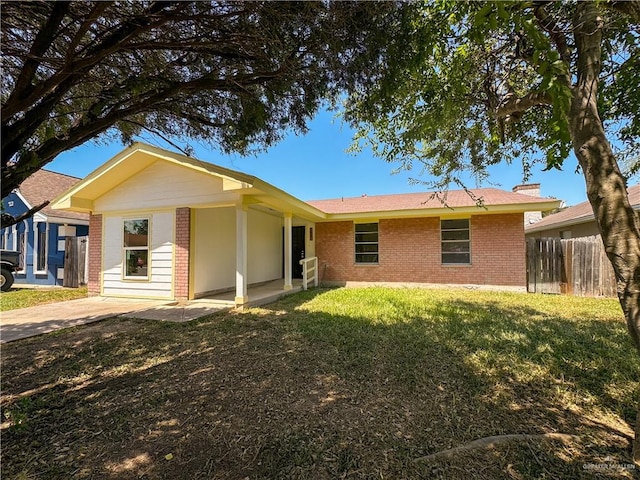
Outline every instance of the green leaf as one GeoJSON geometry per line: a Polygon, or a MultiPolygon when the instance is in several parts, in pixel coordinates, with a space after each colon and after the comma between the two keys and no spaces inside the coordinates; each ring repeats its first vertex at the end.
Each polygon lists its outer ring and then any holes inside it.
{"type": "Polygon", "coordinates": [[[504,2],[500,1],[501,2],[497,2],[497,9],[498,17],[503,20],[508,20],[509,18],[509,12],[506,10],[504,2]]]}
{"type": "Polygon", "coordinates": [[[478,27],[483,25],[488,15],[492,12],[493,6],[491,3],[485,3],[483,7],[477,12],[474,18],[474,26],[478,27]]]}

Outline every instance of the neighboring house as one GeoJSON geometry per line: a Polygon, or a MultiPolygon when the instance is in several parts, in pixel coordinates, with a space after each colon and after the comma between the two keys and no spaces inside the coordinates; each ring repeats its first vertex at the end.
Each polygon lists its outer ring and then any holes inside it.
{"type": "MultiPolygon", "coordinates": [[[[546,216],[536,223],[525,226],[525,233],[527,238],[559,237],[564,239],[599,235],[598,227],[596,223],[591,205],[588,201],[586,201],[553,214],[546,216]]],[[[635,185],[627,188],[628,195],[630,203],[633,208],[640,216],[640,185],[635,185]]]]}
{"type": "MultiPolygon", "coordinates": [[[[0,245],[5,249],[21,251],[22,257],[22,269],[15,273],[15,284],[62,285],[63,278],[65,238],[69,236],[84,236],[88,234],[89,214],[58,210],[54,211],[51,206],[47,206],[28,219],[24,220],[13,226],[3,229],[0,233],[0,245]]],[[[2,200],[3,211],[15,217],[59,195],[70,188],[81,179],[45,170],[40,170],[29,177],[14,191],[2,200]]]]}
{"type": "Polygon", "coordinates": [[[480,206],[464,191],[449,191],[445,205],[428,193],[363,197],[304,202],[255,177],[139,143],[123,151],[54,201],[53,208],[90,214],[89,293],[95,295],[191,300],[225,291],[235,292],[235,304],[249,303],[249,286],[280,279],[283,291],[293,288],[293,278],[300,275],[299,258],[318,256],[320,279],[326,283],[369,282],[406,282],[489,285],[525,290],[524,211],[547,211],[558,207],[559,201],[492,189],[472,190],[482,202],[480,206]]]}

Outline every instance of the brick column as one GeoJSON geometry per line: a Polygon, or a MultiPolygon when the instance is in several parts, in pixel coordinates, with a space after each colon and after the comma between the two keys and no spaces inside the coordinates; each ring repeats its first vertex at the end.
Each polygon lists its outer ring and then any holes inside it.
{"type": "Polygon", "coordinates": [[[178,301],[185,302],[189,299],[189,279],[190,247],[190,231],[191,209],[186,207],[176,209],[176,227],[175,250],[175,269],[174,273],[175,289],[175,296],[178,301]]]}
{"type": "Polygon", "coordinates": [[[89,221],[89,234],[88,247],[89,251],[88,256],[89,259],[87,284],[89,296],[99,296],[101,292],[102,255],[102,214],[97,215],[91,214],[89,221]]]}

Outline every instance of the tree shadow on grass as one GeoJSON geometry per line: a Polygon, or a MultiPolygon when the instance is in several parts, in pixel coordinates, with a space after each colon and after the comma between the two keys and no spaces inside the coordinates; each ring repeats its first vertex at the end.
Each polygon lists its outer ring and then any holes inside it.
{"type": "Polygon", "coordinates": [[[55,336],[46,336],[3,347],[3,414],[9,413],[15,425],[3,430],[3,473],[9,477],[25,473],[41,478],[373,478],[460,478],[461,473],[476,478],[507,478],[514,472],[524,478],[537,478],[544,475],[592,478],[582,467],[597,455],[628,459],[628,439],[607,420],[594,417],[593,412],[606,411],[630,423],[633,407],[624,393],[615,396],[606,386],[607,377],[621,384],[629,373],[619,360],[636,361],[616,322],[573,322],[532,308],[460,299],[433,302],[407,311],[406,302],[392,294],[381,298],[364,298],[364,302],[380,302],[386,314],[374,319],[360,314],[330,313],[313,302],[332,301],[335,291],[316,290],[291,296],[266,308],[239,314],[220,314],[186,325],[136,321],[108,321],[55,336]],[[525,445],[433,465],[415,464],[413,459],[486,436],[513,433],[542,433],[555,431],[589,436],[591,444],[559,448],[543,445],[525,445]]]}

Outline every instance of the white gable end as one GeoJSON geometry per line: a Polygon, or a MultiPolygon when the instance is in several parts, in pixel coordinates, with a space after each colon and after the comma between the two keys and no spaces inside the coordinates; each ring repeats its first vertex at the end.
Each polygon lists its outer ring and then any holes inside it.
{"type": "Polygon", "coordinates": [[[95,211],[100,212],[147,209],[175,208],[181,206],[192,206],[226,202],[234,203],[238,195],[231,192],[224,192],[222,178],[179,166],[166,161],[159,160],[95,200],[95,211]]]}

